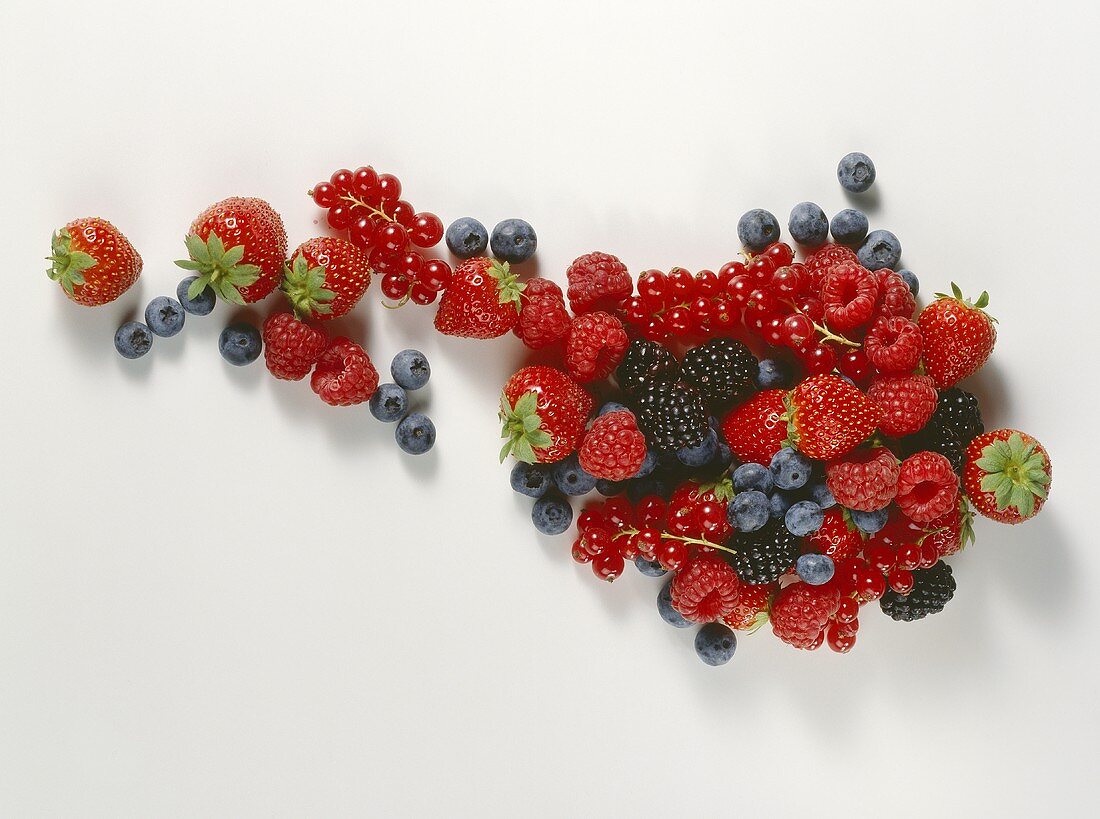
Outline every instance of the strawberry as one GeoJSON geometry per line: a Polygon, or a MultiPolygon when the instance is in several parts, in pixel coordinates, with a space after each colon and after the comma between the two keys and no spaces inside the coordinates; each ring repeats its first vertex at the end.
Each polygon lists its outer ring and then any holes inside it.
{"type": "Polygon", "coordinates": [[[949,556],[964,548],[974,538],[972,524],[973,515],[965,498],[960,498],[959,503],[943,515],[927,524],[928,530],[920,539],[920,543],[931,542],[940,558],[949,556]]]}
{"type": "Polygon", "coordinates": [[[71,221],[52,236],[51,255],[46,259],[53,263],[47,274],[51,280],[59,282],[66,296],[76,303],[86,306],[98,306],[114,301],[133,285],[140,276],[143,264],[141,257],[122,233],[111,223],[101,218],[91,217],[71,221]]]}
{"type": "Polygon", "coordinates": [[[989,300],[988,292],[983,292],[974,303],[965,299],[960,288],[952,282],[952,295],[937,294],[937,300],[923,309],[917,319],[924,339],[923,359],[925,372],[932,378],[936,387],[940,389],[950,387],[979,370],[991,354],[996,340],[996,330],[993,319],[984,312],[989,300]]]}
{"type": "Polygon", "coordinates": [[[281,289],[290,302],[296,315],[301,319],[325,320],[340,317],[353,308],[369,287],[372,272],[368,256],[348,240],[332,237],[309,239],[297,248],[290,263],[284,266],[281,289]]]}
{"type": "Polygon", "coordinates": [[[434,322],[436,329],[443,334],[469,338],[487,339],[501,336],[513,328],[517,323],[521,306],[521,295],[525,287],[509,269],[509,264],[481,257],[466,261],[454,271],[450,284],[444,292],[434,322]]]}
{"type": "Polygon", "coordinates": [[[548,366],[530,366],[517,371],[504,386],[501,401],[502,438],[507,439],[500,453],[501,462],[510,454],[519,460],[529,463],[553,463],[565,458],[577,449],[584,435],[586,423],[593,408],[593,398],[564,372],[548,366]]]}
{"type": "Polygon", "coordinates": [[[867,439],[877,428],[882,412],[865,394],[836,374],[823,374],[810,377],[799,384],[784,397],[788,422],[788,436],[791,444],[808,457],[820,460],[829,460],[843,456],[867,439]]]}
{"type": "Polygon", "coordinates": [[[1046,500],[1052,472],[1049,456],[1041,444],[1030,435],[1013,429],[999,429],[976,436],[967,447],[963,479],[966,494],[979,513],[999,522],[1015,524],[1031,518],[1040,511],[1046,500]]]}
{"type": "Polygon", "coordinates": [[[723,618],[724,622],[732,629],[754,632],[767,622],[769,618],[768,612],[771,602],[778,590],[778,583],[772,583],[756,585],[742,583],[737,604],[730,613],[723,618]]]}
{"type": "Polygon", "coordinates": [[[768,466],[776,452],[780,450],[787,435],[787,428],[783,418],[786,409],[784,403],[784,391],[779,389],[760,391],[748,401],[732,410],[722,422],[723,433],[731,450],[744,462],[753,462],[768,466]]]}
{"type": "Polygon", "coordinates": [[[863,537],[842,508],[835,506],[825,510],[822,525],[814,532],[807,537],[806,543],[812,550],[829,557],[835,561],[855,557],[863,547],[863,537]]]}
{"type": "Polygon", "coordinates": [[[256,198],[231,197],[209,207],[196,218],[185,241],[190,259],[175,262],[178,266],[195,272],[199,277],[189,287],[188,297],[193,299],[208,286],[227,301],[238,304],[255,303],[270,294],[280,282],[287,251],[287,237],[281,218],[266,201],[256,198]]]}

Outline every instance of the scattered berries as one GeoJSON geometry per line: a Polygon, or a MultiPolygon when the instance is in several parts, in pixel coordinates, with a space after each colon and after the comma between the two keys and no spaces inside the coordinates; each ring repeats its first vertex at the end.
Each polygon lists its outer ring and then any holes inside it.
{"type": "Polygon", "coordinates": [[[427,383],[431,374],[430,365],[425,355],[417,349],[404,349],[396,355],[391,363],[390,370],[394,382],[406,390],[413,391],[423,388],[427,383]]]}
{"type": "Polygon", "coordinates": [[[433,422],[426,415],[419,413],[410,413],[398,423],[395,432],[395,439],[400,449],[404,452],[411,455],[419,455],[428,452],[434,445],[436,438],[436,430],[433,422]]]}
{"type": "Polygon", "coordinates": [[[866,154],[859,152],[851,152],[843,157],[838,164],[837,173],[838,180],[844,189],[856,193],[861,193],[867,190],[874,182],[876,177],[876,170],[874,164],[866,154]]]}
{"type": "Polygon", "coordinates": [[[150,301],[145,310],[144,316],[146,324],[155,335],[162,337],[172,337],[179,333],[183,328],[185,322],[186,314],[181,304],[177,300],[164,296],[159,296],[150,301]]]}
{"type": "Polygon", "coordinates": [[[228,362],[236,366],[244,366],[253,362],[258,358],[262,350],[262,339],[260,331],[252,325],[242,322],[228,325],[221,333],[219,337],[219,350],[223,358],[228,362]]]}
{"type": "Polygon", "coordinates": [[[153,343],[153,335],[149,327],[141,322],[129,321],[121,325],[116,332],[114,338],[114,344],[117,352],[126,359],[137,359],[149,352],[153,343]]]}
{"type": "Polygon", "coordinates": [[[511,218],[498,223],[493,229],[490,240],[490,246],[494,256],[504,262],[513,264],[522,263],[534,255],[537,245],[537,237],[534,230],[530,224],[521,219],[511,218]]]}
{"type": "Polygon", "coordinates": [[[456,220],[447,228],[445,236],[448,249],[456,256],[465,259],[483,255],[488,245],[489,235],[484,225],[471,217],[463,217],[456,220]]]}
{"type": "Polygon", "coordinates": [[[369,409],[372,415],[378,420],[385,423],[394,423],[405,417],[408,409],[408,396],[405,390],[396,384],[390,383],[385,383],[380,385],[369,400],[369,409]]]}

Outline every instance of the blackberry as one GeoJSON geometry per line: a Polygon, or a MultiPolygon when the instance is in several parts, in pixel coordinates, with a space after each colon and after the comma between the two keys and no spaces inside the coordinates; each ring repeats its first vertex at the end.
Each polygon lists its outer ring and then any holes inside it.
{"type": "Polygon", "coordinates": [[[697,389],[681,382],[658,382],[645,387],[635,396],[634,409],[638,426],[643,433],[649,446],[661,452],[672,453],[685,447],[692,447],[700,445],[709,433],[708,414],[701,395],[697,389]]]}
{"type": "Polygon", "coordinates": [[[940,390],[936,409],[928,424],[952,430],[956,435],[964,448],[977,436],[984,433],[985,429],[979,405],[976,396],[957,387],[940,390]]]}
{"type": "Polygon", "coordinates": [[[729,562],[742,582],[755,585],[773,582],[794,566],[801,553],[801,538],[791,533],[782,521],[773,519],[756,531],[736,533],[729,542],[730,548],[735,549],[737,554],[728,555],[729,562]]]}
{"type": "Polygon", "coordinates": [[[681,376],[684,381],[696,387],[707,401],[728,401],[745,396],[754,389],[754,380],[759,371],[759,362],[746,345],[740,341],[728,338],[717,338],[690,350],[684,355],[681,365],[681,376]]]}
{"type": "Polygon", "coordinates": [[[673,353],[659,343],[646,340],[634,340],[629,346],[625,355],[615,372],[615,378],[621,390],[630,395],[637,395],[646,387],[652,384],[677,380],[679,376],[679,365],[673,353]]]}
{"type": "Polygon", "coordinates": [[[965,464],[965,454],[966,446],[953,429],[930,423],[918,433],[906,439],[908,454],[914,454],[919,451],[928,450],[944,455],[949,461],[956,472],[960,472],[965,464]]]}
{"type": "Polygon", "coordinates": [[[913,571],[914,586],[908,595],[901,596],[889,588],[880,600],[880,606],[883,612],[896,620],[913,621],[941,611],[952,598],[956,588],[956,584],[950,566],[942,561],[938,561],[932,568],[913,571]]]}

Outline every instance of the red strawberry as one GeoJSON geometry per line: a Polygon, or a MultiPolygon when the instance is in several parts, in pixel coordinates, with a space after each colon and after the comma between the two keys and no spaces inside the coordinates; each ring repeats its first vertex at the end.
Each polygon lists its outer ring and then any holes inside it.
{"type": "Polygon", "coordinates": [[[927,524],[928,529],[919,542],[932,544],[941,558],[949,556],[957,552],[973,540],[972,514],[965,498],[961,498],[958,504],[943,515],[927,524]]]}
{"type": "Polygon", "coordinates": [[[565,373],[552,367],[530,366],[517,371],[504,386],[501,402],[502,437],[507,439],[499,455],[502,462],[510,454],[522,461],[548,463],[560,461],[575,451],[581,442],[593,404],[591,396],[565,373]]]}
{"type": "Polygon", "coordinates": [[[111,223],[101,218],[93,217],[71,221],[52,236],[51,255],[46,259],[53,263],[47,274],[51,280],[59,282],[67,297],[76,303],[86,306],[98,306],[114,301],[136,282],[142,270],[142,259],[124,235],[111,223]]]}
{"type": "Polygon", "coordinates": [[[369,286],[372,272],[368,256],[348,240],[334,237],[322,237],[308,240],[297,248],[289,264],[284,266],[281,289],[290,302],[297,317],[304,319],[326,320],[342,316],[355,306],[369,286]]]}
{"type": "Polygon", "coordinates": [[[999,429],[980,435],[972,440],[967,449],[963,478],[966,493],[978,512],[985,516],[1004,523],[1015,524],[1031,518],[1041,510],[1047,498],[1052,472],[1049,456],[1041,444],[1028,434],[1013,429],[999,429]]]}
{"type": "Polygon", "coordinates": [[[378,385],[378,374],[364,349],[359,345],[344,336],[334,340],[321,356],[311,378],[311,387],[326,403],[336,406],[346,406],[365,402],[373,395],[378,385]]]}
{"type": "Polygon", "coordinates": [[[208,285],[225,300],[239,304],[255,303],[269,295],[280,282],[287,251],[287,237],[281,218],[266,201],[256,198],[232,197],[210,206],[196,218],[185,241],[190,259],[175,262],[178,266],[195,272],[199,278],[189,287],[188,296],[193,299],[208,285]]]}
{"type": "Polygon", "coordinates": [[[873,380],[867,392],[868,397],[883,410],[879,425],[882,432],[889,436],[900,437],[914,434],[923,429],[935,411],[938,399],[938,394],[929,376],[912,375],[908,376],[879,376],[873,380]]]}
{"type": "Polygon", "coordinates": [[[448,286],[444,292],[434,322],[437,330],[443,334],[469,338],[487,339],[501,336],[513,328],[517,323],[521,306],[521,295],[525,287],[510,270],[507,262],[499,262],[483,257],[466,260],[455,270],[448,286]]]}
{"type": "Polygon", "coordinates": [[[785,391],[778,389],[760,391],[748,401],[732,410],[722,422],[723,432],[729,446],[741,461],[770,465],[771,459],[781,448],[787,436],[787,427],[783,417],[786,410],[784,403],[785,391]]]}
{"type": "Polygon", "coordinates": [[[302,322],[290,313],[282,312],[273,314],[265,320],[262,330],[263,351],[267,368],[277,378],[288,380],[300,380],[308,374],[328,346],[328,339],[325,333],[302,322]]]}
{"type": "Polygon", "coordinates": [[[778,583],[774,583],[755,585],[742,583],[737,603],[733,610],[722,619],[730,628],[747,631],[751,633],[758,629],[768,621],[768,612],[771,602],[778,590],[778,583]]]}
{"type": "Polygon", "coordinates": [[[624,410],[608,413],[597,418],[585,435],[578,454],[580,466],[592,476],[612,481],[622,481],[632,477],[638,472],[646,456],[646,445],[644,435],[639,431],[633,413],[624,410]]]}
{"type": "Polygon", "coordinates": [[[598,310],[615,311],[632,292],[633,284],[625,265],[615,256],[600,252],[592,252],[577,258],[566,271],[568,283],[568,299],[573,312],[577,315],[598,310]]]}
{"type": "Polygon", "coordinates": [[[863,547],[863,539],[861,534],[841,508],[834,506],[825,510],[822,524],[817,531],[808,536],[806,542],[813,551],[831,557],[835,561],[855,557],[863,547]]]}
{"type": "Polygon", "coordinates": [[[983,311],[990,299],[985,291],[974,303],[964,299],[961,289],[952,282],[952,296],[937,293],[937,300],[923,309],[917,319],[924,341],[923,359],[925,371],[933,380],[936,387],[941,389],[950,387],[979,370],[992,352],[996,339],[994,320],[983,311]]]}
{"type": "Polygon", "coordinates": [[[829,460],[843,456],[868,438],[875,430],[881,417],[881,410],[857,388],[836,374],[824,374],[810,377],[791,390],[784,399],[787,410],[789,440],[792,444],[808,457],[820,460],[829,460]]]}
{"type": "Polygon", "coordinates": [[[622,359],[629,344],[629,339],[620,320],[605,312],[591,312],[574,318],[570,326],[566,342],[565,360],[568,371],[580,383],[606,378],[613,371],[622,359]]]}
{"type": "Polygon", "coordinates": [[[530,349],[540,349],[565,338],[569,330],[571,319],[567,310],[560,287],[549,279],[535,278],[527,281],[522,298],[522,305],[518,321],[513,331],[523,342],[530,349]]]}

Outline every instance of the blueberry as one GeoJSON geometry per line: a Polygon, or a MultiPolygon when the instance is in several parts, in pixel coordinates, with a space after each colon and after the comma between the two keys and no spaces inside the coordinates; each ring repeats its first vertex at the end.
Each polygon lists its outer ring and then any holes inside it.
{"type": "Polygon", "coordinates": [[[128,321],[121,325],[116,332],[114,338],[114,345],[119,354],[128,359],[136,359],[145,355],[151,348],[153,341],[153,335],[148,326],[137,321],[128,321]]]}
{"type": "Polygon", "coordinates": [[[753,209],[742,215],[737,223],[737,234],[740,241],[750,251],[757,252],[763,250],[770,244],[779,240],[781,233],[780,226],[775,216],[766,210],[760,209],[753,209]]]}
{"type": "Polygon", "coordinates": [[[685,466],[690,467],[701,467],[710,462],[717,452],[718,442],[717,437],[713,428],[700,444],[696,446],[682,448],[676,452],[677,459],[685,466]]]}
{"type": "Polygon", "coordinates": [[[818,530],[822,524],[824,518],[822,508],[815,502],[808,500],[801,500],[791,505],[785,514],[784,521],[788,531],[797,536],[807,536],[818,530]]]}
{"type": "Polygon", "coordinates": [[[768,389],[785,388],[790,386],[792,373],[789,365],[782,361],[774,359],[762,359],[759,363],[757,379],[757,385],[762,389],[768,389]]]}
{"type": "Polygon", "coordinates": [[[510,484],[512,489],[518,493],[534,498],[539,498],[546,494],[553,482],[548,468],[540,464],[530,464],[520,461],[515,464],[510,473],[510,484]]]}
{"type": "Polygon", "coordinates": [[[771,471],[762,465],[755,463],[744,463],[733,472],[732,480],[734,489],[739,492],[754,489],[766,494],[771,493],[773,486],[773,479],[771,471]]]}
{"type": "Polygon", "coordinates": [[[636,479],[645,477],[651,474],[657,466],[659,461],[659,457],[657,453],[650,449],[647,452],[640,467],[633,477],[636,479]]]}
{"type": "Polygon", "coordinates": [[[546,535],[557,535],[566,531],[572,523],[573,513],[572,509],[568,502],[559,495],[551,493],[543,496],[535,501],[532,511],[532,521],[537,530],[546,535]]]}
{"type": "Polygon", "coordinates": [[[915,297],[919,292],[919,282],[916,276],[909,269],[903,269],[896,272],[908,286],[911,292],[915,297]]]}
{"type": "Polygon", "coordinates": [[[814,248],[824,244],[828,237],[829,231],[829,221],[825,213],[817,204],[810,202],[803,202],[796,205],[791,211],[788,223],[788,229],[791,236],[797,243],[809,248],[814,248]]]}
{"type": "Polygon", "coordinates": [[[724,624],[711,622],[701,627],[697,633],[694,642],[696,653],[703,662],[710,666],[719,666],[724,664],[732,658],[736,650],[737,640],[735,633],[724,624]]]}
{"type": "Polygon", "coordinates": [[[874,271],[886,268],[894,269],[899,262],[902,250],[900,242],[894,234],[887,230],[875,230],[870,233],[857,251],[857,256],[859,263],[868,269],[874,271]]]}
{"type": "Polygon", "coordinates": [[[470,258],[483,255],[488,243],[488,232],[482,223],[471,217],[462,217],[451,223],[446,232],[445,238],[447,246],[452,253],[460,258],[470,258]]]}
{"type": "Polygon", "coordinates": [[[773,456],[770,467],[775,485],[780,488],[789,490],[801,488],[808,482],[812,472],[812,463],[805,455],[790,447],[784,447],[773,456]]]}
{"type": "Polygon", "coordinates": [[[511,263],[519,263],[527,260],[535,253],[537,245],[537,238],[535,232],[529,223],[521,219],[505,219],[496,225],[493,230],[490,244],[494,256],[499,260],[511,263]]]}
{"type": "Polygon", "coordinates": [[[798,575],[805,583],[815,586],[823,585],[833,578],[835,568],[833,560],[829,556],[813,553],[809,553],[800,556],[796,563],[796,571],[798,575]]]}
{"type": "Polygon", "coordinates": [[[730,524],[742,532],[750,532],[758,530],[766,524],[769,518],[769,497],[759,490],[750,490],[737,494],[727,508],[727,518],[730,524]]]}
{"type": "Polygon", "coordinates": [[[659,474],[651,474],[642,478],[630,480],[627,484],[626,495],[632,504],[636,504],[640,499],[649,495],[656,495],[668,499],[674,487],[669,486],[668,481],[659,474]]]}
{"type": "Polygon", "coordinates": [[[885,526],[889,515],[889,507],[871,512],[866,512],[855,510],[849,510],[853,524],[861,531],[868,534],[875,534],[885,526]]]}
{"type": "Polygon", "coordinates": [[[245,366],[258,358],[262,349],[262,341],[260,332],[256,327],[243,322],[230,325],[221,332],[219,339],[219,349],[224,359],[235,366],[245,366]]]}
{"type": "Polygon", "coordinates": [[[404,389],[396,384],[386,383],[379,386],[369,401],[369,409],[371,413],[377,420],[388,423],[396,422],[405,416],[408,408],[408,396],[404,389]]]}
{"type": "Polygon", "coordinates": [[[556,464],[553,468],[553,481],[562,493],[572,496],[578,496],[586,494],[594,489],[597,481],[595,477],[586,472],[579,464],[578,455],[574,454],[556,464]]]}
{"type": "Polygon", "coordinates": [[[825,483],[815,483],[810,489],[810,499],[819,505],[822,509],[826,509],[836,505],[836,499],[825,483]]]}
{"type": "Polygon", "coordinates": [[[675,627],[680,628],[688,628],[697,624],[685,618],[672,606],[671,597],[671,590],[672,582],[671,580],[664,584],[657,597],[657,606],[659,614],[666,622],[675,627]]]}
{"type": "Polygon", "coordinates": [[[213,310],[216,300],[215,291],[209,286],[204,287],[194,299],[188,298],[188,292],[193,282],[197,281],[198,276],[189,276],[180,281],[176,290],[177,298],[185,311],[194,315],[203,316],[207,315],[213,310]]]}
{"type": "Polygon", "coordinates": [[[716,474],[723,474],[727,472],[733,463],[734,457],[731,449],[723,440],[719,439],[716,450],[712,458],[705,465],[707,471],[716,474]]]}
{"type": "Polygon", "coordinates": [[[842,244],[855,246],[860,244],[866,236],[869,228],[868,216],[856,209],[848,208],[840,211],[834,216],[830,224],[830,230],[835,241],[842,244]]]}
{"type": "Polygon", "coordinates": [[[614,412],[626,410],[628,409],[623,404],[613,401],[608,401],[598,410],[598,416],[602,416],[614,412]]]}
{"type": "Polygon", "coordinates": [[[769,513],[772,518],[782,519],[794,501],[794,500],[785,493],[781,492],[774,492],[769,499],[769,513]]]}
{"type": "Polygon", "coordinates": [[[601,495],[605,497],[613,497],[622,494],[624,487],[624,482],[607,480],[608,479],[598,479],[596,483],[596,491],[601,495]]]}
{"type": "Polygon", "coordinates": [[[641,555],[637,555],[634,560],[635,565],[641,574],[651,577],[659,577],[664,575],[668,572],[656,561],[650,561],[641,555]]]}
{"type": "Polygon", "coordinates": [[[875,182],[876,172],[874,164],[867,155],[859,152],[853,152],[844,156],[838,164],[837,173],[838,179],[841,185],[845,190],[858,193],[866,191],[875,182]]]}
{"type": "Polygon", "coordinates": [[[419,413],[410,413],[397,426],[395,430],[395,439],[400,449],[409,455],[417,455],[426,453],[433,447],[436,439],[436,430],[433,422],[426,415],[419,413]]]}
{"type": "Polygon", "coordinates": [[[392,377],[397,384],[407,390],[416,390],[421,388],[428,382],[431,372],[430,366],[424,354],[414,349],[406,349],[395,355],[390,368],[392,377]]]}
{"type": "Polygon", "coordinates": [[[179,333],[184,325],[186,315],[179,301],[166,296],[159,296],[150,301],[144,312],[145,323],[154,334],[161,337],[171,337],[179,333]]]}

